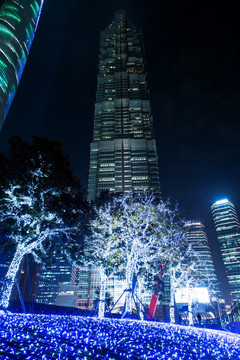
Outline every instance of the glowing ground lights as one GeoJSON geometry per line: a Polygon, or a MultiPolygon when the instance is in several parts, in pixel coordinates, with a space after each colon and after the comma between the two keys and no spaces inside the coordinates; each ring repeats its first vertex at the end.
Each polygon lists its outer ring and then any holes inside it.
{"type": "Polygon", "coordinates": [[[240,359],[240,336],[213,330],[201,329],[168,324],[129,320],[105,319],[86,318],[73,316],[7,314],[9,315],[0,315],[0,359],[69,359],[73,360],[102,359],[176,359],[180,360],[199,359],[240,359]]]}

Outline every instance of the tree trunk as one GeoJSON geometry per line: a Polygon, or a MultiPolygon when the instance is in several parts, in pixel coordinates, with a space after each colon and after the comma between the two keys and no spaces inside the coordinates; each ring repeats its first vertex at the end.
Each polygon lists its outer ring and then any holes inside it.
{"type": "Polygon", "coordinates": [[[98,314],[98,318],[104,318],[105,310],[105,303],[106,285],[106,275],[104,270],[101,266],[100,268],[100,282],[101,280],[100,289],[99,301],[98,314]]]}
{"type": "Polygon", "coordinates": [[[13,259],[10,265],[4,280],[4,283],[1,297],[0,302],[0,307],[6,308],[7,309],[9,305],[10,298],[13,287],[16,277],[18,271],[23,258],[25,254],[25,250],[21,243],[20,245],[18,245],[13,259]]]}
{"type": "Polygon", "coordinates": [[[175,288],[172,283],[171,278],[170,279],[170,300],[169,309],[170,323],[175,323],[175,312],[174,305],[175,301],[174,300],[175,292],[175,288]]]}
{"type": "Polygon", "coordinates": [[[188,315],[189,325],[193,325],[193,321],[192,306],[192,297],[190,289],[191,290],[188,286],[188,315]]]}
{"type": "Polygon", "coordinates": [[[126,276],[126,289],[124,289],[128,291],[126,291],[125,300],[125,311],[123,315],[123,317],[125,316],[129,317],[131,315],[132,309],[132,284],[134,272],[134,267],[131,263],[127,265],[126,276]]]}
{"type": "Polygon", "coordinates": [[[140,303],[139,307],[140,317],[141,320],[144,320],[144,314],[143,299],[143,288],[141,279],[140,278],[138,282],[139,286],[139,295],[140,303]]]}

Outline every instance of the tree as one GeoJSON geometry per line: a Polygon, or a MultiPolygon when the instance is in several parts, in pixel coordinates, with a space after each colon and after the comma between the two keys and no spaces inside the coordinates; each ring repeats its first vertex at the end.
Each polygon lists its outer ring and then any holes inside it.
{"type": "Polygon", "coordinates": [[[150,277],[152,281],[154,276],[159,274],[160,268],[160,264],[164,264],[165,272],[170,277],[170,290],[171,294],[170,313],[171,321],[174,322],[174,301],[176,289],[187,279],[186,274],[191,275],[188,269],[189,263],[189,253],[193,254],[184,230],[185,221],[180,218],[178,206],[171,210],[169,202],[157,201],[154,195],[145,194],[137,195],[131,193],[121,195],[105,202],[101,202],[99,206],[95,208],[95,216],[90,222],[91,237],[86,248],[85,254],[88,260],[88,264],[99,266],[101,282],[99,314],[100,318],[104,316],[104,307],[106,280],[106,276],[110,274],[121,274],[125,275],[126,286],[125,309],[125,315],[130,315],[132,308],[131,302],[133,289],[132,288],[133,278],[138,279],[139,284],[150,277]]]}
{"type": "Polygon", "coordinates": [[[146,288],[151,289],[152,292],[158,294],[159,290],[159,285],[158,280],[159,278],[163,279],[163,272],[164,274],[164,283],[169,279],[170,285],[170,321],[175,323],[174,310],[174,304],[175,292],[182,280],[183,275],[181,271],[185,252],[188,246],[188,241],[185,234],[184,228],[185,222],[180,216],[179,207],[177,203],[174,208],[172,208],[170,202],[166,201],[165,203],[159,202],[155,205],[152,211],[154,213],[157,220],[154,224],[154,231],[157,235],[149,245],[151,254],[148,259],[148,265],[144,267],[144,271],[142,272],[143,280],[146,288]]]}
{"type": "Polygon", "coordinates": [[[170,282],[170,301],[169,306],[170,322],[175,324],[175,312],[174,308],[175,300],[175,294],[176,290],[182,283],[185,272],[185,265],[184,261],[186,252],[188,247],[188,241],[183,230],[181,226],[178,224],[177,226],[173,216],[171,225],[169,228],[169,233],[163,245],[162,250],[162,260],[165,265],[165,277],[168,277],[170,282]]]}
{"type": "Polygon", "coordinates": [[[54,141],[33,137],[32,145],[24,142],[19,138],[12,138],[11,147],[7,157],[1,157],[0,169],[2,174],[1,180],[0,217],[2,242],[14,244],[15,254],[5,277],[0,306],[7,308],[18,269],[25,254],[31,254],[38,260],[51,255],[54,250],[61,251],[69,258],[74,259],[74,254],[81,252],[82,246],[79,239],[84,228],[86,203],[83,197],[84,193],[79,180],[73,174],[67,157],[62,154],[62,144],[54,139],[54,141]]]}
{"type": "Polygon", "coordinates": [[[119,222],[117,216],[117,211],[116,202],[113,198],[106,202],[97,202],[98,205],[93,208],[93,216],[90,222],[89,231],[90,229],[90,236],[85,237],[85,241],[87,242],[84,247],[85,265],[98,267],[100,278],[99,303],[98,312],[98,318],[104,318],[105,308],[106,280],[108,276],[114,273],[116,274],[123,261],[121,252],[119,250],[119,222]]]}
{"type": "Polygon", "coordinates": [[[202,270],[205,265],[203,261],[201,260],[197,251],[192,248],[192,244],[186,235],[185,222],[183,219],[176,220],[174,215],[179,213],[177,212],[172,212],[171,225],[166,230],[169,234],[162,243],[162,255],[161,260],[165,266],[165,276],[169,277],[170,285],[170,305],[169,303],[170,311],[170,322],[175,324],[175,310],[174,312],[175,296],[176,290],[180,287],[186,287],[188,294],[188,310],[189,324],[193,325],[192,308],[192,301],[190,289],[208,283],[208,280],[202,270]]]}
{"type": "MultiPolygon", "coordinates": [[[[143,268],[142,274],[145,285],[153,291],[156,291],[157,283],[153,284],[153,279],[158,277],[163,270],[164,272],[165,283],[169,280],[170,290],[170,301],[169,305],[170,311],[170,322],[175,324],[175,295],[177,288],[185,286],[189,288],[198,286],[202,284],[206,284],[207,280],[204,276],[202,269],[205,265],[199,257],[198,252],[193,249],[191,242],[187,236],[186,225],[186,221],[181,217],[181,213],[178,204],[172,210],[169,202],[167,202],[163,212],[162,203],[156,204],[153,210],[155,214],[158,214],[158,226],[155,225],[155,232],[158,231],[159,238],[161,239],[156,241],[156,239],[149,244],[152,255],[148,258],[149,264],[143,268]]],[[[192,324],[192,308],[191,297],[188,298],[189,308],[189,323],[192,324]]]]}
{"type": "Polygon", "coordinates": [[[188,296],[188,319],[189,325],[193,325],[192,302],[192,289],[198,287],[204,286],[210,289],[211,285],[211,281],[209,277],[203,270],[206,266],[205,260],[200,257],[198,252],[192,248],[191,242],[189,242],[188,249],[186,252],[182,269],[182,286],[186,288],[188,296]]]}
{"type": "Polygon", "coordinates": [[[124,264],[126,284],[125,313],[127,316],[131,313],[132,307],[131,301],[132,295],[132,287],[133,277],[137,278],[147,273],[152,272],[152,264],[157,261],[161,252],[161,246],[166,226],[167,226],[166,217],[169,211],[168,204],[161,201],[157,201],[154,195],[149,195],[145,193],[139,195],[135,195],[130,193],[131,194],[123,195],[116,199],[118,206],[118,210],[117,214],[120,231],[119,236],[119,248],[122,254],[121,258],[124,259],[124,264]]]}
{"type": "MultiPolygon", "coordinates": [[[[102,201],[97,201],[97,205],[94,210],[95,215],[90,223],[91,236],[85,249],[85,254],[89,265],[97,265],[99,269],[101,281],[100,294],[99,316],[103,318],[104,312],[105,288],[106,284],[106,276],[112,274],[125,276],[126,284],[126,314],[131,314],[131,308],[132,286],[133,276],[137,277],[143,269],[147,267],[150,262],[152,256],[156,256],[154,253],[153,242],[160,241],[159,233],[162,222],[159,213],[154,212],[154,206],[155,196],[144,194],[136,196],[130,193],[112,197],[106,196],[102,201]]],[[[162,201],[159,205],[160,215],[163,216],[166,206],[162,201]]]]}

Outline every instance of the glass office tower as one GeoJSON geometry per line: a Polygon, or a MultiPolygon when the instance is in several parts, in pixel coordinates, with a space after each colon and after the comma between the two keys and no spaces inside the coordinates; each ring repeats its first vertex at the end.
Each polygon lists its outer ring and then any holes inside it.
{"type": "Polygon", "coordinates": [[[116,12],[114,21],[101,34],[100,40],[99,67],[96,100],[94,118],[94,131],[90,154],[90,165],[88,189],[89,195],[87,200],[92,201],[104,190],[116,193],[120,193],[129,191],[138,192],[143,190],[160,192],[157,154],[153,131],[153,125],[146,76],[145,62],[142,35],[136,27],[130,24],[127,20],[124,12],[116,12]]]}
{"type": "Polygon", "coordinates": [[[234,206],[231,202],[226,199],[224,199],[214,203],[211,207],[216,230],[218,239],[220,246],[227,277],[229,284],[233,301],[236,301],[240,296],[240,225],[238,217],[234,206]]]}
{"type": "Polygon", "coordinates": [[[29,52],[35,33],[44,0],[6,0],[0,9],[0,131],[6,117],[19,83],[29,52]]]}
{"type": "Polygon", "coordinates": [[[55,305],[58,293],[59,293],[60,285],[64,284],[69,285],[71,284],[71,279],[72,265],[66,262],[66,261],[61,254],[54,254],[55,258],[56,259],[54,263],[48,266],[42,266],[38,275],[37,287],[35,299],[37,303],[49,304],[50,305],[55,305]]]}
{"type": "Polygon", "coordinates": [[[208,280],[206,286],[210,285],[210,294],[212,297],[219,298],[220,296],[220,292],[215,270],[212,258],[212,256],[207,237],[204,225],[198,221],[188,221],[186,225],[187,234],[187,238],[191,241],[192,247],[199,255],[200,265],[199,263],[200,268],[199,270],[203,273],[204,277],[208,280]],[[205,264],[203,269],[202,264],[205,264]]]}
{"type": "MultiPolygon", "coordinates": [[[[114,20],[101,34],[100,39],[99,61],[96,100],[94,118],[94,125],[93,140],[90,151],[90,164],[88,188],[88,200],[92,201],[104,191],[108,190],[113,193],[153,191],[160,195],[160,189],[157,154],[153,131],[153,125],[147,84],[143,42],[142,35],[136,27],[129,23],[124,12],[117,11],[114,20]]],[[[96,292],[100,285],[98,268],[89,270],[81,269],[77,275],[79,289],[78,306],[82,308],[92,308],[96,296],[96,292]]],[[[123,282],[111,277],[107,283],[107,291],[114,303],[126,287],[123,282]]]]}

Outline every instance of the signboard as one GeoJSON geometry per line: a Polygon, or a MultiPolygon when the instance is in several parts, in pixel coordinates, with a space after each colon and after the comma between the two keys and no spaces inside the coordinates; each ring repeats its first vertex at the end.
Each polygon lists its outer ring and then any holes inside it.
{"type": "Polygon", "coordinates": [[[185,288],[178,288],[175,294],[175,300],[176,304],[187,304],[189,296],[193,297],[192,298],[192,302],[194,303],[205,304],[211,303],[210,302],[209,296],[207,288],[201,287],[197,287],[199,288],[189,288],[191,289],[185,288]]]}

